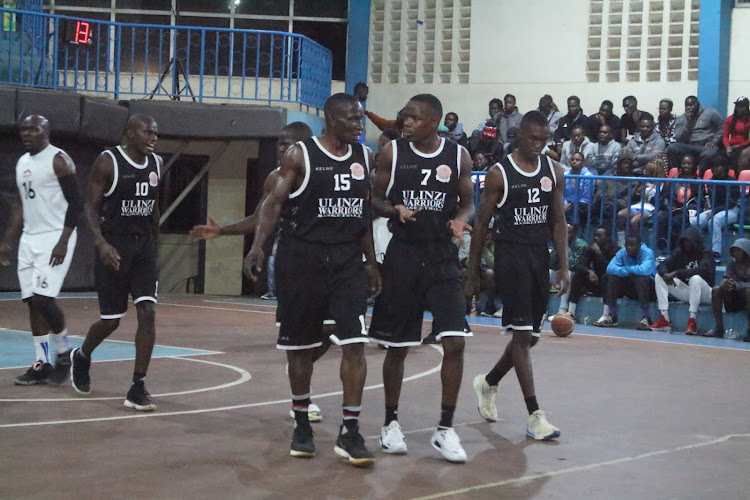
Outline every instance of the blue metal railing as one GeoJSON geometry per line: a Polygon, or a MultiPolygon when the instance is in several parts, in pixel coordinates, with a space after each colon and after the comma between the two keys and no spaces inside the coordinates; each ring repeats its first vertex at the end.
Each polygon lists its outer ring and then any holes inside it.
{"type": "MultiPolygon", "coordinates": [[[[630,233],[637,230],[645,243],[661,254],[669,254],[676,244],[679,235],[687,226],[696,225],[706,232],[706,247],[724,255],[734,239],[744,237],[746,220],[750,225],[750,202],[750,183],[733,180],[725,181],[696,179],[566,175],[565,179],[569,184],[566,218],[580,225],[582,238],[592,242],[593,231],[600,225],[609,226],[615,239],[618,232],[630,233]],[[590,192],[584,192],[586,186],[590,186],[590,192]]],[[[475,203],[479,202],[486,172],[472,172],[475,192],[475,203]]]]}
{"type": "Polygon", "coordinates": [[[0,13],[11,12],[21,20],[19,31],[2,33],[0,37],[0,83],[107,94],[113,98],[166,96],[175,100],[187,98],[202,102],[240,100],[295,103],[321,109],[331,92],[332,70],[331,51],[304,36],[285,32],[119,23],[0,8],[0,13]],[[69,43],[70,23],[87,22],[91,44],[73,44],[69,43]],[[33,31],[22,26],[34,26],[33,31]]]}

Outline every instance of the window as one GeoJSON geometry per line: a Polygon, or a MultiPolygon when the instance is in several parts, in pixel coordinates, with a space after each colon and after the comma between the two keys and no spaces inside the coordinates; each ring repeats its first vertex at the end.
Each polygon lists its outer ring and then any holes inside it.
{"type": "Polygon", "coordinates": [[[300,34],[304,35],[322,45],[332,51],[333,80],[345,80],[347,25],[339,23],[294,21],[294,32],[300,34]]]}
{"type": "Polygon", "coordinates": [[[319,0],[317,1],[296,1],[294,5],[294,16],[307,17],[348,18],[348,0],[319,0]]]}
{"type": "Polygon", "coordinates": [[[289,0],[242,0],[240,4],[236,8],[236,14],[259,15],[289,16],[289,0]]]}

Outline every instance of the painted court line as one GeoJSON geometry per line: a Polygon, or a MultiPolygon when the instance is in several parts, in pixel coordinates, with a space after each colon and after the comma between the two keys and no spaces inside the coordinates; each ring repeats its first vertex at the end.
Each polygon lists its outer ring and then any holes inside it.
{"type": "Polygon", "coordinates": [[[266,314],[270,314],[274,315],[277,313],[274,311],[261,311],[246,309],[228,308],[218,307],[204,306],[183,304],[168,303],[162,302],[158,305],[165,306],[183,307],[190,308],[197,308],[213,310],[233,311],[240,312],[249,313],[266,314]]]}
{"type": "MultiPolygon", "coordinates": [[[[167,356],[166,358],[171,358],[213,365],[229,369],[239,373],[240,377],[234,381],[216,386],[198,389],[158,394],[151,395],[154,397],[178,396],[219,390],[238,385],[251,380],[251,374],[244,369],[231,365],[181,356],[167,356]]],[[[115,400],[122,399],[122,396],[112,397],[84,397],[54,398],[20,399],[0,399],[0,402],[78,402],[92,401],[115,400]]]]}
{"type": "Polygon", "coordinates": [[[520,482],[526,482],[538,479],[547,478],[576,472],[587,471],[603,467],[622,464],[656,456],[679,452],[723,443],[733,438],[750,438],[750,433],[742,434],[730,434],[710,441],[650,452],[628,457],[595,463],[588,465],[519,477],[496,482],[483,484],[426,496],[412,498],[412,500],[426,500],[442,498],[474,492],[520,482]]]}

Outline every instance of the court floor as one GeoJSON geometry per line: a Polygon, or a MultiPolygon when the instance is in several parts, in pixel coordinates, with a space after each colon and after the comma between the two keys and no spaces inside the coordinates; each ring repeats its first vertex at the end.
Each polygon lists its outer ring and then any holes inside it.
{"type": "MultiPolygon", "coordinates": [[[[159,408],[153,413],[139,413],[122,406],[131,379],[135,315],[132,309],[115,334],[94,353],[91,396],[77,396],[69,384],[23,387],[13,385],[12,379],[25,370],[33,354],[25,306],[12,294],[0,297],[0,436],[4,451],[0,466],[0,498],[82,497],[237,498],[569,498],[740,499],[750,496],[750,343],[579,326],[571,337],[559,338],[546,331],[532,352],[539,403],[563,434],[556,442],[538,442],[525,437],[526,411],[514,372],[501,381],[498,402],[500,421],[491,425],[479,418],[470,379],[489,370],[510,338],[500,334],[497,319],[471,318],[474,337],[467,340],[464,377],[454,422],[469,459],[465,465],[447,464],[428,442],[440,413],[440,347],[426,345],[410,352],[398,415],[410,450],[404,457],[381,454],[377,439],[384,415],[381,370],[384,350],[367,346],[368,373],[360,429],[377,460],[373,469],[355,469],[334,456],[333,446],[340,422],[339,352],[335,347],[315,365],[312,400],[323,409],[323,422],[314,425],[318,455],[310,460],[288,457],[293,422],[288,415],[290,405],[283,353],[275,349],[274,305],[255,300],[201,296],[161,297],[157,313],[157,344],[146,384],[159,408]]],[[[97,313],[96,299],[86,294],[61,298],[73,344],[79,344],[97,313]]]]}

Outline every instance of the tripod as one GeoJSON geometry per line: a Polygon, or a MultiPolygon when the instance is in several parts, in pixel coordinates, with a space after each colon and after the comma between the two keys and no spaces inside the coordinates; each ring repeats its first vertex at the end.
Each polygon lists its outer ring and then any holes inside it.
{"type": "Polygon", "coordinates": [[[188,81],[188,75],[186,70],[180,59],[172,58],[164,67],[162,71],[158,82],[153,91],[149,94],[148,99],[152,99],[157,92],[161,89],[167,94],[169,95],[171,100],[180,101],[180,96],[185,89],[195,103],[196,99],[188,81]],[[173,88],[171,94],[163,85],[163,83],[173,66],[176,77],[173,83],[173,88]],[[180,83],[180,75],[182,75],[184,82],[184,87],[181,88],[180,83]]]}

